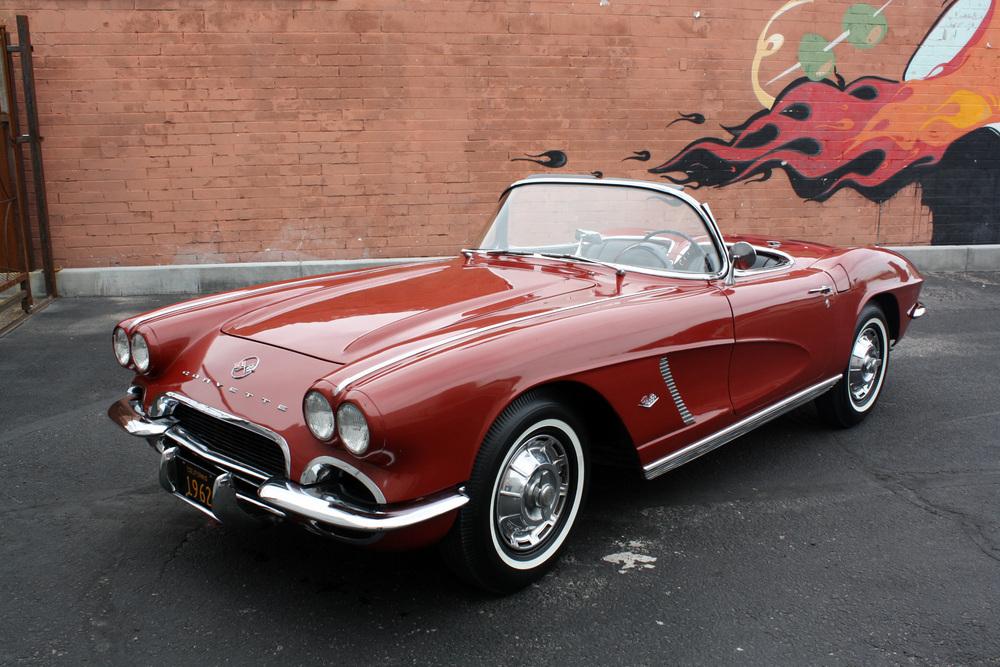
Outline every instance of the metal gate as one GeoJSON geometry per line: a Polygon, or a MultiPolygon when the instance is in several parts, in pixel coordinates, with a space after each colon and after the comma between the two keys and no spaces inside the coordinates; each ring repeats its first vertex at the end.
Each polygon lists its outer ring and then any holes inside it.
{"type": "Polygon", "coordinates": [[[17,325],[27,315],[41,307],[58,295],[49,234],[48,213],[37,113],[31,43],[27,17],[17,16],[17,43],[13,44],[6,26],[0,26],[0,146],[0,270],[0,334],[17,325]],[[22,149],[24,143],[30,148],[31,183],[35,202],[33,211],[29,203],[25,158],[22,149]],[[40,300],[32,289],[31,272],[40,268],[44,276],[45,296],[40,300]],[[20,73],[23,106],[19,106],[16,74],[20,73]],[[28,130],[22,133],[22,114],[28,130]],[[36,260],[36,254],[42,255],[40,265],[36,260]],[[35,252],[35,237],[40,253],[35,252]]]}

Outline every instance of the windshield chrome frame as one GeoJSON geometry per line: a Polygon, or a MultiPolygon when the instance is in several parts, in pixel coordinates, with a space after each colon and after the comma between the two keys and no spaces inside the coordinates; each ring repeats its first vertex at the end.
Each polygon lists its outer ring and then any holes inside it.
{"type": "Polygon", "coordinates": [[[598,179],[587,176],[533,176],[513,183],[501,193],[500,201],[516,188],[538,184],[565,184],[628,187],[649,190],[676,197],[692,208],[705,225],[711,240],[721,258],[721,267],[719,271],[711,273],[697,273],[652,269],[608,262],[603,263],[607,266],[618,270],[656,276],[696,280],[711,280],[722,279],[729,274],[730,260],[728,251],[716,221],[707,206],[673,186],[665,184],[631,179],[611,178],[598,179]]]}

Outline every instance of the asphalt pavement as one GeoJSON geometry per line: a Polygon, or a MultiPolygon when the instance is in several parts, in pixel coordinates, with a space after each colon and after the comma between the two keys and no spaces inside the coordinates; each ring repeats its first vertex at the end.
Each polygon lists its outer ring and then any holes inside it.
{"type": "Polygon", "coordinates": [[[600,474],[562,562],[538,584],[505,599],[483,595],[455,581],[432,549],[414,553],[373,553],[350,548],[286,527],[241,531],[217,525],[161,490],[156,480],[156,455],[146,444],[119,431],[105,416],[106,407],[122,394],[130,378],[111,356],[110,329],[118,319],[177,298],[60,299],[0,340],[0,664],[357,664],[362,663],[787,665],[1000,664],[1000,274],[930,275],[923,295],[929,311],[893,353],[888,381],[875,414],[851,431],[830,431],[807,406],[651,483],[614,473],[600,474]]]}

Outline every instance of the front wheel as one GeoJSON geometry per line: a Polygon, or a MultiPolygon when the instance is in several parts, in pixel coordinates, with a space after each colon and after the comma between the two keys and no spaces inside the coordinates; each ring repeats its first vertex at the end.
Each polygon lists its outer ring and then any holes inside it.
{"type": "Polygon", "coordinates": [[[846,428],[859,424],[873,409],[881,392],[888,367],[890,346],[887,322],[882,310],[876,304],[869,304],[863,309],[856,327],[848,366],[840,380],[830,391],[816,400],[820,414],[835,427],[846,428]]]}
{"type": "Polygon", "coordinates": [[[539,392],[527,394],[514,401],[494,423],[483,442],[467,486],[470,501],[461,511],[443,546],[446,559],[460,577],[477,586],[498,593],[513,592],[537,580],[553,565],[573,526],[583,502],[589,479],[589,467],[583,426],[572,412],[551,397],[539,392]]]}

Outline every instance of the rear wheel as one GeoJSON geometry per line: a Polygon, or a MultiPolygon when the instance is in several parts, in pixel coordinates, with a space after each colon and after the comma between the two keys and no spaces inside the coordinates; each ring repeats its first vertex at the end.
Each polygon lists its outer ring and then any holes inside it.
{"type": "Polygon", "coordinates": [[[817,399],[817,406],[822,416],[834,426],[845,428],[859,424],[874,408],[883,386],[889,360],[889,338],[887,321],[881,309],[876,304],[869,304],[863,309],[856,326],[849,363],[840,380],[830,391],[817,399]]]}
{"type": "Polygon", "coordinates": [[[471,500],[462,510],[443,546],[446,559],[458,575],[469,583],[494,592],[505,593],[520,589],[541,577],[555,562],[574,524],[584,499],[589,477],[584,428],[574,414],[551,397],[539,392],[526,394],[510,405],[491,427],[478,454],[467,488],[471,500]]]}

